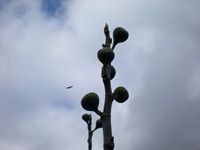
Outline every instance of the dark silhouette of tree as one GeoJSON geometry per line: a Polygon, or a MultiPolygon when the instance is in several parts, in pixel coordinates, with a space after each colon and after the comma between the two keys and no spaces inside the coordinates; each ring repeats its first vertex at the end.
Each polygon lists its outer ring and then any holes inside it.
{"type": "MultiPolygon", "coordinates": [[[[115,89],[113,93],[112,91],[111,84],[111,80],[115,77],[116,71],[114,67],[111,64],[115,56],[114,49],[117,44],[123,42],[127,40],[129,35],[127,31],[124,28],[120,27],[115,28],[113,32],[113,40],[112,49],[111,47],[112,39],[110,38],[110,34],[109,29],[107,23],[104,28],[105,39],[105,43],[101,46],[104,47],[98,51],[97,56],[100,62],[103,64],[101,72],[101,76],[103,81],[105,92],[105,98],[103,111],[98,110],[99,102],[99,98],[97,94],[93,92],[91,92],[87,94],[82,98],[81,102],[82,108],[88,111],[94,111],[98,116],[99,114],[100,118],[96,123],[96,125],[99,129],[100,128],[102,127],[103,131],[103,140],[104,144],[103,146],[104,150],[113,150],[114,148],[114,138],[112,134],[111,115],[111,113],[112,103],[114,99],[117,102],[121,103],[125,102],[128,98],[129,96],[128,92],[125,87],[120,86],[115,89]]],[[[88,127],[88,149],[91,150],[92,148],[92,138],[93,132],[98,128],[96,127],[95,126],[94,130],[91,129],[92,122],[92,118],[90,114],[84,114],[81,118],[87,123],[88,127]]]]}

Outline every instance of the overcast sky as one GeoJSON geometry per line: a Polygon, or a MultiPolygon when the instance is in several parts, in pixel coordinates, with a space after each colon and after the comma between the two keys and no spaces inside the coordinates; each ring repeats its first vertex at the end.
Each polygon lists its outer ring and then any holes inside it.
{"type": "MultiPolygon", "coordinates": [[[[97,53],[104,41],[103,29],[106,21],[109,25],[111,34],[115,27],[121,26],[128,30],[130,39],[116,47],[113,64],[117,71],[116,77],[111,81],[113,90],[118,86],[124,86],[129,90],[130,98],[126,103],[121,104],[114,102],[112,113],[113,134],[115,138],[115,150],[196,150],[200,149],[200,62],[200,0],[194,0],[86,0],[0,0],[0,150],[74,150],[87,149],[87,130],[86,125],[81,118],[82,114],[87,112],[81,108],[80,103],[82,96],[88,92],[96,92],[101,99],[100,110],[103,106],[104,96],[103,84],[100,76],[101,64],[97,58],[97,53]],[[66,90],[65,87],[73,84],[73,88],[66,90]]],[[[102,150],[103,139],[101,130],[97,130],[93,138],[93,149],[102,150]]],[[[92,118],[97,118],[95,113],[92,118]]]]}

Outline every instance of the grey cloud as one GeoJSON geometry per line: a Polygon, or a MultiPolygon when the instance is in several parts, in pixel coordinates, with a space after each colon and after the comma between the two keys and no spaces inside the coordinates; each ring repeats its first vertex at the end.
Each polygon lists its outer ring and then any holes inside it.
{"type": "MultiPolygon", "coordinates": [[[[144,63],[145,69],[142,82],[143,88],[137,91],[139,94],[135,97],[135,101],[132,101],[130,107],[129,117],[132,122],[128,128],[134,132],[129,132],[132,139],[137,141],[137,137],[140,139],[138,143],[133,142],[132,146],[129,148],[138,149],[199,149],[199,127],[198,114],[200,113],[198,108],[199,102],[199,93],[194,98],[192,93],[199,88],[197,79],[195,84],[191,82],[194,78],[194,76],[200,76],[198,69],[200,56],[198,51],[199,43],[196,41],[198,36],[194,32],[198,33],[198,29],[196,27],[199,23],[196,19],[192,19],[193,15],[197,13],[196,5],[199,3],[192,3],[188,6],[188,2],[178,2],[165,3],[161,3],[156,7],[164,8],[157,13],[149,16],[156,18],[153,23],[149,28],[150,32],[157,33],[153,35],[154,48],[148,55],[143,63],[144,63]],[[167,18],[160,16],[160,12],[166,14],[167,18]],[[135,130],[137,130],[137,134],[133,135],[135,130]],[[195,86],[191,86],[192,83],[195,86]]],[[[154,11],[159,11],[155,7],[154,11]]]]}

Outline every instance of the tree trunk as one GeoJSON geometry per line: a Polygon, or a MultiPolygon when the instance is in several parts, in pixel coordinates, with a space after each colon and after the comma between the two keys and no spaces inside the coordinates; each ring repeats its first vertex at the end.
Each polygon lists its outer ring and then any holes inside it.
{"type": "MultiPolygon", "coordinates": [[[[102,67],[102,77],[104,85],[105,91],[105,98],[103,114],[102,113],[101,117],[103,132],[104,150],[113,150],[114,148],[114,137],[112,135],[111,117],[111,111],[113,99],[111,86],[110,75],[110,64],[107,65],[102,67]]],[[[106,24],[104,29],[105,37],[106,35],[105,44],[103,44],[104,49],[106,47],[110,48],[111,43],[112,41],[110,37],[109,32],[108,25],[106,24]]]]}
{"type": "Polygon", "coordinates": [[[111,118],[111,114],[112,102],[113,100],[111,87],[110,80],[106,79],[107,80],[103,80],[105,89],[105,98],[104,109],[103,114],[101,119],[102,121],[103,132],[104,142],[104,150],[113,150],[114,148],[114,139],[112,135],[111,118]]]}

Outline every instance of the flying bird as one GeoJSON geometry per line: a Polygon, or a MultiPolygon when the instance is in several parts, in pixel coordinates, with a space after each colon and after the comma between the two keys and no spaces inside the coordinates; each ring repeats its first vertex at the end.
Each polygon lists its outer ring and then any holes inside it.
{"type": "Polygon", "coordinates": [[[66,89],[70,89],[74,86],[72,84],[71,86],[65,87],[66,89]]]}

